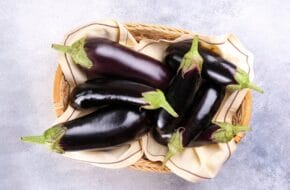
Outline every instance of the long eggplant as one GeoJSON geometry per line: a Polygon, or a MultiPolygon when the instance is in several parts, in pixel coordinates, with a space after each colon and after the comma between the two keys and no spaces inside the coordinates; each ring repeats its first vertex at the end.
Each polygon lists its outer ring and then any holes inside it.
{"type": "Polygon", "coordinates": [[[191,47],[189,51],[185,55],[181,61],[180,67],[170,86],[166,94],[166,98],[169,103],[178,114],[179,116],[178,118],[174,118],[174,117],[164,110],[159,111],[156,117],[156,128],[153,129],[153,137],[160,143],[166,145],[169,141],[172,135],[175,130],[181,123],[184,119],[185,113],[189,111],[189,109],[192,105],[195,95],[200,83],[201,79],[200,73],[202,68],[202,63],[203,61],[200,56],[197,49],[198,45],[198,36],[195,36],[191,47]]]}
{"type": "Polygon", "coordinates": [[[95,75],[104,75],[121,77],[131,79],[135,81],[150,85],[150,86],[161,89],[163,90],[167,88],[172,77],[172,74],[168,68],[160,62],[144,54],[137,52],[119,44],[119,43],[103,38],[82,38],[69,46],[54,44],[51,46],[55,49],[68,54],[71,56],[75,64],[78,64],[84,68],[89,72],[87,73],[92,73],[95,75]]]}
{"type": "Polygon", "coordinates": [[[213,118],[220,106],[224,97],[225,93],[225,87],[218,85],[212,83],[208,81],[203,81],[195,97],[192,105],[190,109],[185,116],[186,120],[182,125],[177,128],[175,133],[172,135],[170,140],[167,146],[168,146],[169,150],[165,158],[165,162],[171,157],[177,153],[182,151],[186,146],[191,146],[190,141],[194,142],[198,136],[211,122],[213,118]]]}
{"type": "Polygon", "coordinates": [[[22,137],[20,140],[31,143],[43,144],[53,151],[59,153],[63,153],[66,151],[75,151],[93,149],[100,149],[117,145],[136,139],[147,132],[151,128],[150,122],[146,120],[146,115],[144,111],[140,111],[137,106],[124,105],[110,105],[102,108],[86,116],[56,125],[48,129],[41,136],[34,136],[22,137]]]}
{"type": "MultiPolygon", "coordinates": [[[[219,85],[228,86],[229,89],[235,90],[239,90],[245,88],[252,89],[263,94],[263,90],[261,88],[250,82],[249,75],[243,70],[238,67],[232,63],[226,60],[213,51],[205,48],[199,45],[199,52],[203,59],[202,78],[209,80],[219,85]]],[[[167,56],[165,57],[167,64],[172,71],[176,71],[179,66],[180,62],[179,61],[183,56],[190,48],[191,44],[191,40],[186,40],[170,45],[167,49],[167,56]]]]}
{"type": "Polygon", "coordinates": [[[163,108],[165,112],[169,114],[173,117],[178,117],[178,115],[169,104],[166,99],[162,91],[143,84],[123,79],[115,78],[104,78],[104,77],[88,81],[75,87],[72,92],[70,96],[70,103],[74,108],[79,109],[84,109],[96,107],[103,105],[117,103],[126,103],[140,106],[146,109],[154,109],[163,108]]]}

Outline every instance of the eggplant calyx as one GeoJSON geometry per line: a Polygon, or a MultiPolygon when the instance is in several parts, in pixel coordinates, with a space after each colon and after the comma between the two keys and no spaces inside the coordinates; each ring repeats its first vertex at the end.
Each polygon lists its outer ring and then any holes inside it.
{"type": "Polygon", "coordinates": [[[61,147],[59,143],[61,139],[65,133],[67,129],[61,125],[57,125],[53,127],[46,130],[43,134],[44,135],[36,136],[31,136],[21,137],[21,141],[29,143],[42,144],[46,146],[46,147],[54,152],[60,153],[64,153],[64,151],[62,147],[61,147]]]}
{"type": "Polygon", "coordinates": [[[195,35],[192,41],[191,47],[189,51],[186,53],[182,59],[181,63],[179,67],[178,71],[181,70],[182,72],[182,76],[183,76],[189,71],[195,68],[197,68],[199,72],[200,73],[201,73],[203,61],[203,59],[199,53],[198,50],[198,43],[199,39],[198,35],[195,35]]]}
{"type": "Polygon", "coordinates": [[[178,117],[178,115],[172,107],[168,102],[164,94],[160,89],[156,89],[155,91],[150,91],[142,93],[143,98],[147,105],[142,106],[142,108],[150,110],[159,109],[157,108],[162,108],[168,112],[168,113],[174,117],[178,117]]]}
{"type": "Polygon", "coordinates": [[[90,69],[93,65],[92,61],[89,59],[84,49],[86,39],[85,37],[80,39],[75,42],[70,46],[56,44],[52,44],[52,48],[64,53],[68,53],[72,58],[75,63],[80,65],[88,69],[90,69]]]}
{"type": "Polygon", "coordinates": [[[260,93],[261,93],[265,92],[259,87],[253,83],[250,82],[249,75],[243,70],[239,68],[238,67],[234,76],[235,79],[238,84],[230,85],[227,86],[228,89],[233,90],[240,90],[246,88],[252,89],[260,93]]]}
{"type": "Polygon", "coordinates": [[[170,158],[178,153],[181,153],[184,149],[182,141],[182,137],[184,129],[183,128],[179,128],[175,133],[173,133],[167,146],[168,146],[168,151],[165,156],[162,165],[164,166],[166,163],[170,158]]]}
{"type": "Polygon", "coordinates": [[[241,132],[251,131],[250,130],[252,129],[248,126],[237,125],[233,125],[229,123],[223,123],[217,122],[219,123],[216,123],[220,128],[214,132],[211,136],[212,141],[219,143],[224,143],[228,142],[236,135],[241,132]]]}

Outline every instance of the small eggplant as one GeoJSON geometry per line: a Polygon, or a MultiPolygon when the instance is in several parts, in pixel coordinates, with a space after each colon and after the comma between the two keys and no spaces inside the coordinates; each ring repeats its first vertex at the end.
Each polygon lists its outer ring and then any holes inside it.
{"type": "MultiPolygon", "coordinates": [[[[228,142],[236,135],[241,132],[251,131],[251,127],[238,125],[233,125],[229,123],[210,123],[210,125],[203,131],[200,134],[196,139],[192,140],[192,145],[196,147],[215,143],[224,143],[228,142]]],[[[183,128],[179,128],[172,136],[168,145],[168,149],[169,149],[166,155],[165,156],[163,163],[164,164],[174,155],[183,151],[185,146],[183,139],[187,129],[183,128]]]]}
{"type": "Polygon", "coordinates": [[[84,109],[96,107],[103,105],[115,103],[128,103],[134,105],[138,105],[145,109],[154,109],[163,108],[166,112],[174,117],[178,117],[178,115],[169,104],[166,99],[162,91],[143,84],[123,79],[111,78],[98,78],[79,85],[74,88],[70,96],[70,103],[74,108],[79,109],[84,109]]]}
{"type": "Polygon", "coordinates": [[[191,109],[186,112],[185,121],[177,130],[171,137],[170,141],[168,144],[169,151],[167,157],[166,155],[166,160],[179,151],[183,151],[183,147],[190,146],[190,142],[194,141],[198,136],[211,122],[213,118],[220,106],[224,97],[225,93],[225,88],[222,86],[214,84],[208,81],[203,81],[194,99],[191,109]],[[175,147],[178,145],[180,147],[175,147]],[[177,136],[175,135],[177,132],[177,136]],[[180,141],[182,142],[175,142],[180,141]]]}
{"type": "Polygon", "coordinates": [[[251,131],[251,128],[247,126],[237,125],[233,125],[229,123],[225,123],[217,122],[215,123],[210,123],[210,125],[203,131],[200,134],[194,141],[190,143],[193,146],[198,147],[196,146],[201,146],[209,144],[218,143],[223,143],[228,142],[236,135],[241,132],[251,131]]]}
{"type": "MultiPolygon", "coordinates": [[[[219,85],[227,86],[230,89],[234,90],[238,90],[246,88],[252,89],[263,94],[263,90],[254,84],[250,82],[249,75],[243,70],[239,68],[235,65],[219,56],[218,54],[199,45],[199,52],[203,59],[203,66],[201,74],[203,79],[209,80],[219,85]]],[[[167,52],[167,56],[164,58],[169,61],[166,62],[172,71],[176,70],[179,66],[179,61],[183,56],[190,48],[191,44],[191,40],[184,40],[186,41],[179,42],[168,47],[167,52]]]]}
{"type": "Polygon", "coordinates": [[[172,117],[169,113],[164,110],[160,110],[157,114],[156,119],[156,127],[153,131],[153,136],[155,140],[162,144],[166,145],[169,141],[172,134],[179,125],[183,121],[185,114],[189,110],[192,105],[196,92],[200,84],[201,78],[200,74],[202,67],[202,60],[198,52],[198,36],[195,36],[193,40],[192,46],[188,52],[186,53],[181,61],[180,67],[176,75],[173,79],[167,92],[166,93],[166,98],[175,111],[178,113],[179,117],[177,118],[172,117]]]}
{"type": "Polygon", "coordinates": [[[21,138],[22,141],[32,143],[43,144],[53,151],[59,153],[63,153],[66,151],[75,151],[93,149],[100,149],[117,145],[136,139],[147,132],[150,128],[149,122],[147,122],[145,111],[140,111],[138,107],[127,105],[108,105],[110,106],[103,107],[92,113],[83,117],[55,125],[47,130],[40,136],[30,136],[21,138]]]}
{"type": "Polygon", "coordinates": [[[126,78],[149,85],[153,87],[158,88],[163,90],[167,88],[172,77],[170,70],[164,65],[160,62],[146,55],[137,52],[119,44],[119,43],[103,38],[82,38],[69,46],[53,44],[52,46],[53,48],[62,52],[67,53],[71,56],[75,64],[79,64],[80,65],[87,70],[88,73],[96,75],[104,75],[121,77],[126,78]]]}

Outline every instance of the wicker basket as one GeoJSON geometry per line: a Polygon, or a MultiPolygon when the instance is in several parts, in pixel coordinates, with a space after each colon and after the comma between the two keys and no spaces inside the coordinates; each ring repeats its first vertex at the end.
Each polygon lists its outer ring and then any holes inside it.
{"type": "MultiPolygon", "coordinates": [[[[129,23],[131,24],[124,24],[127,29],[135,38],[138,41],[145,38],[158,40],[159,39],[165,39],[172,40],[184,34],[190,34],[189,31],[162,26],[157,25],[139,24],[135,24],[129,23]]],[[[67,106],[68,102],[69,90],[69,86],[65,79],[59,64],[55,76],[54,82],[53,97],[54,109],[57,117],[59,117],[65,110],[67,106]]],[[[250,120],[252,105],[252,96],[250,90],[246,95],[240,107],[235,115],[233,119],[234,124],[248,125],[250,120]]],[[[130,167],[136,169],[146,171],[167,173],[171,171],[167,167],[162,167],[160,162],[154,162],[150,161],[145,158],[140,159],[140,160],[130,167]]],[[[244,135],[235,136],[236,143],[239,143],[243,136],[244,135]]]]}

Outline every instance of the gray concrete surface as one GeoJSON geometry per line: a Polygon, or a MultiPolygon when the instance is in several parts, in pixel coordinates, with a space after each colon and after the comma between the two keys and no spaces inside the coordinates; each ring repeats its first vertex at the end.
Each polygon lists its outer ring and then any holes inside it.
{"type": "Polygon", "coordinates": [[[213,0],[183,1],[138,1],[129,0],[125,1],[65,0],[39,0],[0,0],[0,136],[0,189],[31,190],[31,189],[54,190],[81,189],[85,190],[96,189],[168,189],[188,189],[211,190],[220,189],[251,190],[268,189],[285,190],[290,189],[290,81],[290,1],[284,0],[254,0],[217,1],[213,0]],[[254,94],[254,105],[252,123],[253,131],[247,136],[231,159],[226,163],[217,177],[212,180],[197,184],[192,184],[172,174],[165,175],[141,172],[128,169],[116,170],[102,169],[64,158],[56,154],[48,153],[43,147],[24,144],[19,141],[20,136],[39,133],[50,125],[55,118],[52,108],[52,95],[53,75],[56,68],[56,53],[50,49],[51,42],[60,42],[66,32],[78,26],[105,18],[113,18],[125,22],[141,22],[162,24],[184,28],[207,34],[222,34],[234,32],[255,56],[256,83],[262,86],[266,92],[264,95],[254,94]]]}

